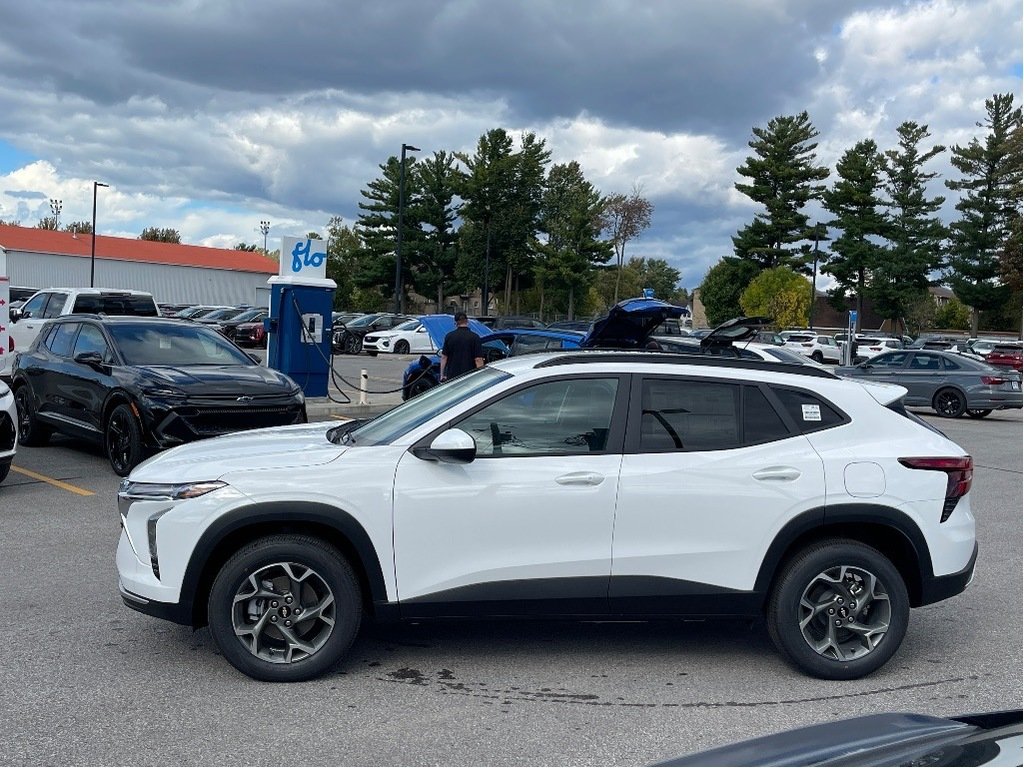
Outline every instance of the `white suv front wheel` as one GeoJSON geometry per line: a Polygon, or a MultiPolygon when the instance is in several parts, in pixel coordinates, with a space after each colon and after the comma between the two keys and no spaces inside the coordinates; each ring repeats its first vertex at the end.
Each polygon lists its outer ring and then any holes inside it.
{"type": "Polygon", "coordinates": [[[770,598],[767,615],[769,633],[778,649],[796,666],[807,673],[823,679],[856,679],[872,673],[884,664],[899,648],[907,629],[909,618],[909,600],[904,580],[894,565],[874,548],[853,540],[835,539],[814,544],[789,561],[776,583],[770,598]]]}
{"type": "Polygon", "coordinates": [[[213,583],[208,606],[208,621],[214,639],[226,659],[240,671],[256,679],[275,682],[297,682],[318,676],[335,665],[349,648],[359,628],[362,612],[360,589],[354,571],[343,555],[324,541],[310,536],[283,534],[259,539],[243,547],[224,564],[213,583]]]}

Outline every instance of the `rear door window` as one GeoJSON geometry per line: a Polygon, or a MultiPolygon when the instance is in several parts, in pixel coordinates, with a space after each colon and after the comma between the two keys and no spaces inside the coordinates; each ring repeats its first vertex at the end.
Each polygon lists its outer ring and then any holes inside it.
{"type": "Polygon", "coordinates": [[[157,316],[158,312],[154,300],[149,296],[140,296],[129,294],[84,294],[76,297],[73,312],[126,316],[157,316]]]}
{"type": "Polygon", "coordinates": [[[54,332],[48,336],[46,344],[50,352],[55,355],[61,357],[70,357],[75,337],[80,327],[78,323],[60,323],[54,332]]]}
{"type": "Polygon", "coordinates": [[[51,293],[47,302],[46,306],[41,315],[42,318],[53,318],[61,316],[62,312],[67,301],[67,293],[51,293]]]}
{"type": "Polygon", "coordinates": [[[641,385],[641,401],[639,451],[643,453],[685,451],[708,451],[735,448],[741,444],[740,386],[735,384],[681,379],[644,378],[641,385]]]}

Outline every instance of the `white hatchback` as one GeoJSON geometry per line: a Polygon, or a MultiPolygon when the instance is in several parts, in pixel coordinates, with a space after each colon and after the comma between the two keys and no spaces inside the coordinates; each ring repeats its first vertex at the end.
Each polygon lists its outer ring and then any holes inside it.
{"type": "Polygon", "coordinates": [[[779,651],[799,669],[821,678],[852,679],[872,673],[896,653],[909,626],[909,608],[934,603],[963,591],[973,576],[977,551],[970,499],[973,461],[959,446],[902,408],[903,387],[847,380],[812,366],[665,353],[581,351],[509,358],[435,387],[367,423],[306,425],[243,433],[171,449],[134,468],[118,495],[122,530],[116,556],[121,597],[130,608],[187,625],[207,624],[225,659],[253,678],[276,681],[304,680],[332,669],[349,649],[364,616],[417,621],[434,617],[535,616],[630,620],[645,617],[762,617],[779,651]]]}

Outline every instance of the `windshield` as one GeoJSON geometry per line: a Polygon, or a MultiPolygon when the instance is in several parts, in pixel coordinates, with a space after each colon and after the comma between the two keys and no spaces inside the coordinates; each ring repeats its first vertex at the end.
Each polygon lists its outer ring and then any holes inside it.
{"type": "Polygon", "coordinates": [[[138,366],[158,365],[177,366],[212,365],[242,365],[251,366],[257,364],[217,332],[203,327],[190,325],[117,323],[107,327],[126,364],[138,366]]]}
{"type": "Polygon", "coordinates": [[[256,318],[265,311],[261,309],[251,309],[243,312],[232,318],[233,321],[242,322],[250,321],[256,318]]]}
{"type": "Polygon", "coordinates": [[[373,323],[380,315],[365,315],[345,324],[349,327],[364,327],[373,323]]]}
{"type": "Polygon", "coordinates": [[[220,309],[203,315],[203,319],[213,320],[230,319],[240,314],[244,310],[236,309],[220,309]]]}
{"type": "Polygon", "coordinates": [[[389,443],[413,429],[420,426],[452,406],[485,390],[510,377],[508,373],[492,368],[484,367],[433,388],[378,417],[343,437],[344,441],[359,445],[379,445],[389,443]]]}

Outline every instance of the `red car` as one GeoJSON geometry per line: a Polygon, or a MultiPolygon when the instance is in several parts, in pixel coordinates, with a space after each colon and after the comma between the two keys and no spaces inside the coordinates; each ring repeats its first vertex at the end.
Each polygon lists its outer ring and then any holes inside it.
{"type": "Polygon", "coordinates": [[[986,362],[996,367],[1011,368],[1021,373],[1024,362],[1024,352],[1020,343],[1014,344],[996,344],[991,351],[985,358],[986,362]]]}
{"type": "Polygon", "coordinates": [[[262,320],[260,321],[242,323],[236,326],[233,339],[236,344],[243,347],[251,346],[256,347],[266,347],[267,343],[267,338],[262,320]]]}

